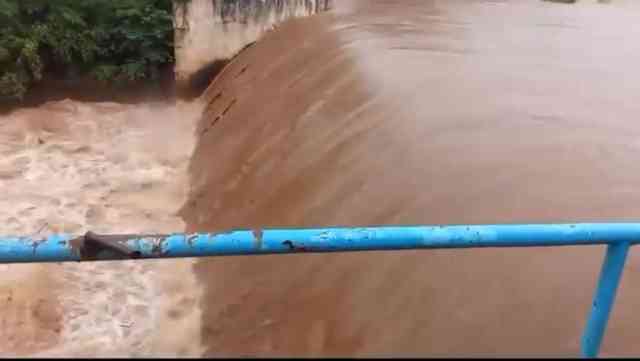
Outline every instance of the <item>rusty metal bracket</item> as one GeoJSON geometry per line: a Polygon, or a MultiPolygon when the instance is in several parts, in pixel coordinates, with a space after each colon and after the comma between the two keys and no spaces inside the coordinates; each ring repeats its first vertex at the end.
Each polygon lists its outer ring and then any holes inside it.
{"type": "Polygon", "coordinates": [[[98,254],[104,251],[109,251],[125,258],[132,259],[137,259],[141,257],[141,252],[130,248],[124,242],[132,237],[125,235],[100,235],[90,231],[83,236],[71,241],[73,247],[78,251],[81,258],[87,260],[96,259],[98,258],[98,254]]]}

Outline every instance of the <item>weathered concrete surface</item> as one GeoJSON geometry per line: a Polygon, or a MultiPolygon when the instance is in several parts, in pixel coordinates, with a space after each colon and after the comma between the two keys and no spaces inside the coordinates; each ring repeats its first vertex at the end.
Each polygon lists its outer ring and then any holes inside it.
{"type": "Polygon", "coordinates": [[[289,18],[307,16],[327,10],[331,7],[332,0],[174,0],[175,51],[176,63],[175,69],[176,77],[179,87],[189,85],[193,77],[203,70],[218,66],[223,62],[237,54],[241,49],[254,42],[265,32],[271,29],[277,24],[289,18]]]}

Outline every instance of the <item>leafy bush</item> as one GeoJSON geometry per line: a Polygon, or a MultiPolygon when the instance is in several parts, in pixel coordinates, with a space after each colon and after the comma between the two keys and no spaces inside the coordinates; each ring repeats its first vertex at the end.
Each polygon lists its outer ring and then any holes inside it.
{"type": "Polygon", "coordinates": [[[0,0],[0,97],[22,98],[30,86],[41,80],[48,70],[63,71],[78,70],[104,81],[128,81],[156,78],[158,66],[173,62],[172,0],[0,0]]]}

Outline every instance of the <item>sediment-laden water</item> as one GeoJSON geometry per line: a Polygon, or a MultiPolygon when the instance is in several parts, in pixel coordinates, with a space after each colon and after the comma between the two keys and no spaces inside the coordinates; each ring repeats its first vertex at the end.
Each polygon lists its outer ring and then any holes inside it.
{"type": "MultiPolygon", "coordinates": [[[[0,117],[0,192],[1,233],[72,232],[207,231],[221,228],[606,221],[636,221],[640,210],[640,173],[635,165],[640,143],[639,103],[640,11],[633,1],[558,3],[544,1],[434,0],[408,1],[340,0],[332,13],[289,21],[235,58],[204,94],[200,104],[152,104],[132,106],[62,101],[0,117]]],[[[196,261],[196,280],[191,261],[5,266],[0,287],[3,354],[142,355],[359,356],[576,355],[602,257],[601,248],[499,249],[220,258],[196,261]]],[[[631,355],[639,352],[635,339],[638,253],[632,252],[603,348],[604,355],[631,355]]]]}
{"type": "MultiPolygon", "coordinates": [[[[20,235],[46,234],[56,232],[82,234],[89,230],[106,233],[151,232],[175,232],[184,230],[184,223],[176,214],[188,192],[187,164],[194,145],[193,130],[202,108],[199,103],[154,103],[131,105],[112,103],[93,103],[64,100],[16,111],[0,118],[0,233],[20,235]]],[[[1,355],[78,356],[196,356],[201,353],[200,334],[199,288],[192,271],[192,260],[150,262],[113,262],[84,264],[20,265],[4,265],[0,278],[0,316],[3,342],[0,348],[1,355]]]]}
{"type": "MultiPolygon", "coordinates": [[[[192,160],[193,191],[183,213],[191,230],[237,227],[563,222],[592,221],[636,221],[640,210],[640,173],[635,165],[639,149],[640,75],[635,69],[640,57],[640,7],[633,1],[579,1],[575,4],[523,0],[501,1],[459,0],[381,1],[337,1],[334,13],[287,23],[241,55],[206,92],[207,108],[199,127],[200,139],[192,160]]],[[[228,258],[200,261],[196,267],[207,288],[203,310],[203,336],[210,355],[392,355],[399,356],[528,355],[578,355],[580,335],[585,322],[603,254],[599,247],[551,249],[498,249],[228,258]]],[[[633,251],[603,347],[605,356],[639,353],[635,336],[634,286],[640,278],[637,267],[638,253],[633,251]]]]}

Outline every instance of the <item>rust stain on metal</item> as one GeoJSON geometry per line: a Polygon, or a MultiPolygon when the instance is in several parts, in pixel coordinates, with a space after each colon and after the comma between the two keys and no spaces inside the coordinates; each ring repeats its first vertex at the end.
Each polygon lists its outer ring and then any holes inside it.
{"type": "Polygon", "coordinates": [[[263,231],[260,229],[255,229],[257,230],[253,230],[254,240],[254,246],[256,249],[260,249],[262,248],[263,236],[263,231]]]}
{"type": "Polygon", "coordinates": [[[69,241],[69,245],[72,251],[79,257],[81,261],[93,260],[97,260],[99,255],[103,251],[108,250],[125,258],[136,259],[141,257],[141,253],[128,247],[125,242],[129,239],[139,238],[142,236],[136,235],[99,235],[92,232],[88,232],[83,236],[75,238],[69,241]]]}
{"type": "Polygon", "coordinates": [[[84,247],[84,236],[80,237],[78,237],[70,240],[69,243],[69,247],[73,253],[74,252],[78,257],[82,258],[82,250],[84,247]]]}

